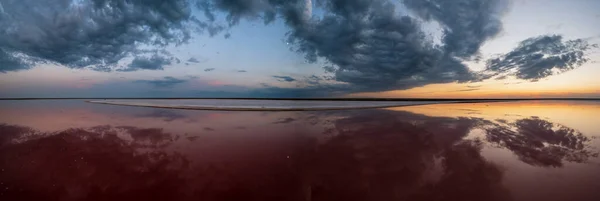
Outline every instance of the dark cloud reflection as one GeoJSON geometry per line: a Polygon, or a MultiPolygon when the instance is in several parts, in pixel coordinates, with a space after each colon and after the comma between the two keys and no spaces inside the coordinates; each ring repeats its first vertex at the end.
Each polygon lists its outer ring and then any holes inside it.
{"type": "Polygon", "coordinates": [[[504,147],[510,150],[518,156],[521,161],[532,165],[541,166],[558,167],[562,166],[565,161],[582,163],[587,161],[591,157],[597,157],[598,153],[591,150],[588,146],[590,139],[574,129],[540,119],[536,117],[521,119],[513,123],[506,123],[486,129],[487,134],[486,136],[488,141],[504,147]]]}
{"type": "Polygon", "coordinates": [[[273,124],[285,124],[290,123],[295,121],[297,120],[293,118],[289,118],[289,117],[287,118],[280,119],[277,121],[273,122],[273,124]]]}
{"type": "MultiPolygon", "coordinates": [[[[160,199],[168,199],[172,196],[164,193],[165,191],[175,192],[182,187],[181,180],[177,175],[178,171],[187,167],[189,163],[181,154],[170,154],[156,149],[156,144],[167,143],[170,135],[159,130],[141,130],[131,127],[121,129],[108,126],[103,126],[90,129],[71,129],[55,133],[40,133],[36,135],[29,135],[21,129],[12,129],[8,134],[15,137],[11,140],[24,140],[23,142],[4,145],[0,148],[0,164],[2,171],[0,178],[2,185],[1,196],[8,200],[86,200],[95,199],[118,200],[127,200],[135,198],[147,200],[160,199]],[[133,141],[124,140],[120,134],[133,137],[133,141]],[[143,152],[140,148],[151,147],[143,152]]],[[[1,129],[5,130],[8,125],[1,125],[1,129]]]]}
{"type": "MultiPolygon", "coordinates": [[[[360,110],[295,113],[271,113],[272,118],[259,114],[168,110],[169,112],[154,112],[141,116],[131,115],[120,123],[135,125],[142,118],[155,117],[175,126],[160,128],[149,125],[123,126],[104,125],[87,128],[71,128],[53,132],[40,131],[26,126],[0,124],[0,200],[274,200],[336,200],[343,201],[384,200],[498,200],[520,200],[513,192],[515,187],[506,182],[507,174],[506,168],[494,162],[494,158],[484,154],[484,148],[506,149],[518,157],[517,163],[524,163],[533,168],[549,167],[564,168],[565,163],[585,163],[598,156],[590,145],[591,139],[572,128],[535,117],[512,120],[491,120],[468,117],[434,117],[402,111],[380,110],[360,110]],[[224,130],[222,124],[214,123],[207,127],[198,122],[211,122],[209,118],[231,118],[237,115],[249,115],[248,122],[231,122],[224,130]],[[200,112],[206,116],[196,122],[181,124],[200,112]],[[280,124],[292,122],[296,125],[292,130],[280,124]],[[471,133],[480,131],[480,137],[470,137],[471,133]],[[246,127],[247,123],[260,126],[246,127]],[[167,132],[174,128],[179,132],[167,132]]],[[[135,111],[153,110],[135,107],[135,111]]],[[[599,196],[593,192],[587,192],[592,196],[599,196]]]]}

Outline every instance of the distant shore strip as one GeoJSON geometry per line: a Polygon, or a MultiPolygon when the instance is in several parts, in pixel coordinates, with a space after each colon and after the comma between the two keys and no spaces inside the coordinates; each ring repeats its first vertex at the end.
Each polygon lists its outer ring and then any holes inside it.
{"type": "Polygon", "coordinates": [[[207,110],[230,111],[311,111],[334,110],[343,110],[366,109],[388,108],[395,107],[412,106],[436,104],[455,103],[470,103],[493,102],[502,102],[497,100],[491,101],[481,101],[480,100],[462,101],[394,101],[387,104],[375,104],[336,106],[301,106],[303,105],[296,106],[292,105],[286,106],[276,106],[254,105],[232,106],[225,106],[203,105],[200,104],[196,105],[177,105],[136,102],[126,102],[106,100],[87,100],[88,103],[102,104],[124,106],[143,107],[160,108],[194,110],[207,110]]]}

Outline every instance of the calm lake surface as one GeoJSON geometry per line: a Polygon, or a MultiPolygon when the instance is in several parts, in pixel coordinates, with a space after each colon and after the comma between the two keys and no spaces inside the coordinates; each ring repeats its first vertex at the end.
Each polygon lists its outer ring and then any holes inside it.
{"type": "Polygon", "coordinates": [[[600,201],[600,101],[529,101],[423,105],[380,109],[286,112],[184,110],[93,104],[78,100],[34,100],[30,101],[0,101],[0,201],[69,200],[199,200],[322,201],[453,200],[600,201]]]}

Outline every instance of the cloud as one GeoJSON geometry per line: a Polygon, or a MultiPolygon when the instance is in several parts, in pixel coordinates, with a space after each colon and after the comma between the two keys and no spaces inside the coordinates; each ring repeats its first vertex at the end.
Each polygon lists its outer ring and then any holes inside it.
{"type": "Polygon", "coordinates": [[[466,89],[458,90],[455,92],[461,92],[474,91],[481,90],[478,88],[472,88],[470,89],[466,89]]]}
{"type": "Polygon", "coordinates": [[[512,51],[487,61],[486,67],[486,71],[491,74],[488,76],[502,76],[506,77],[506,75],[514,76],[520,79],[535,81],[553,75],[572,70],[589,61],[586,54],[590,49],[598,48],[598,44],[590,44],[585,40],[579,39],[564,41],[562,36],[558,35],[545,35],[527,39],[523,41],[512,51]]]}
{"type": "Polygon", "coordinates": [[[28,63],[20,60],[20,59],[6,52],[0,48],[0,73],[5,73],[10,71],[14,71],[28,69],[32,66],[28,63]]]}
{"type": "Polygon", "coordinates": [[[429,20],[435,20],[444,25],[444,46],[440,47],[426,37],[419,20],[406,14],[397,13],[397,4],[383,0],[368,1],[360,0],[336,1],[322,1],[322,8],[327,14],[321,18],[303,22],[296,6],[288,7],[290,11],[282,14],[292,29],[287,40],[294,45],[294,50],[303,54],[309,62],[316,62],[318,58],[323,58],[332,65],[326,70],[333,73],[335,81],[347,83],[351,92],[405,89],[436,83],[463,82],[478,81],[480,77],[461,62],[460,58],[468,59],[477,53],[482,43],[496,35],[502,29],[499,18],[505,9],[504,0],[497,0],[484,3],[477,1],[431,1],[427,4],[420,4],[415,1],[403,1],[408,8],[417,12],[419,17],[429,20]],[[436,11],[432,8],[439,4],[444,4],[444,11],[436,11]]]}
{"type": "Polygon", "coordinates": [[[187,62],[194,63],[199,63],[201,62],[197,59],[193,57],[192,57],[186,61],[189,61],[187,62]]]}
{"type": "Polygon", "coordinates": [[[243,73],[248,72],[245,70],[239,70],[236,72],[243,73]]]}
{"type": "Polygon", "coordinates": [[[272,76],[272,77],[277,79],[278,81],[283,82],[292,82],[296,81],[296,79],[289,76],[272,76]]]}
{"type": "Polygon", "coordinates": [[[190,38],[192,32],[204,30],[210,28],[210,24],[198,20],[192,14],[188,0],[172,0],[168,1],[156,0],[131,0],[127,1],[119,0],[82,0],[78,1],[64,0],[4,0],[2,6],[4,11],[0,15],[0,27],[4,27],[0,34],[0,48],[4,52],[10,54],[24,54],[38,60],[28,60],[24,57],[18,58],[21,62],[3,63],[9,65],[8,69],[21,69],[27,67],[21,63],[45,61],[62,65],[72,68],[78,68],[91,67],[97,70],[108,71],[117,66],[119,61],[125,57],[136,56],[145,52],[149,49],[161,49],[167,45],[186,43],[190,38]]]}
{"type": "Polygon", "coordinates": [[[187,62],[190,63],[201,63],[206,62],[210,59],[201,57],[200,58],[194,57],[192,57],[188,59],[187,62]]]}
{"type": "Polygon", "coordinates": [[[321,84],[321,82],[325,79],[323,78],[315,75],[311,75],[311,76],[305,78],[305,82],[310,85],[317,85],[321,84]]]}
{"type": "Polygon", "coordinates": [[[276,98],[307,98],[330,97],[334,97],[341,96],[346,94],[353,89],[347,85],[322,84],[324,85],[309,86],[297,88],[293,88],[275,87],[268,85],[263,85],[264,88],[252,90],[247,93],[253,97],[276,98]]]}
{"type": "Polygon", "coordinates": [[[209,72],[215,70],[215,68],[208,68],[204,69],[205,72],[209,72]]]}
{"type": "Polygon", "coordinates": [[[415,12],[417,15],[426,20],[434,20],[442,25],[443,33],[443,47],[446,53],[462,58],[468,58],[478,53],[480,48],[484,42],[498,35],[502,30],[502,24],[501,17],[508,11],[509,0],[455,0],[451,1],[443,0],[430,0],[426,1],[420,0],[403,0],[405,6],[415,12]]]}
{"type": "MultiPolygon", "coordinates": [[[[481,46],[501,33],[503,27],[501,19],[509,7],[509,0],[404,0],[400,1],[384,0],[322,0],[315,3],[305,0],[200,0],[196,1],[180,0],[163,1],[159,0],[82,0],[78,1],[64,0],[6,0],[1,3],[4,10],[0,15],[0,27],[11,27],[0,31],[0,65],[0,72],[29,68],[40,61],[60,64],[73,68],[92,66],[94,70],[111,71],[123,58],[134,57],[133,62],[122,71],[147,70],[160,70],[175,60],[166,51],[151,57],[142,56],[157,51],[169,45],[186,43],[195,32],[207,32],[212,36],[240,23],[241,19],[262,20],[266,25],[280,18],[289,29],[286,40],[296,52],[303,55],[309,63],[320,61],[326,64],[325,70],[331,78],[326,81],[311,78],[306,82],[309,86],[302,89],[288,89],[270,88],[269,90],[285,93],[297,92],[302,93],[306,90],[318,90],[351,93],[409,89],[430,84],[475,82],[504,74],[514,75],[518,78],[532,81],[572,69],[588,61],[582,54],[591,46],[582,40],[562,41],[560,36],[537,37],[524,42],[516,49],[500,57],[490,60],[484,73],[473,71],[466,66],[465,61],[479,61],[481,46]],[[434,41],[424,26],[424,22],[438,24],[442,34],[441,41],[434,41]],[[192,9],[197,9],[203,14],[204,22],[192,14],[192,9]],[[224,16],[227,25],[217,24],[219,16],[224,16]],[[311,14],[313,9],[323,14],[313,18],[311,14]],[[20,58],[14,55],[27,55],[20,58]]],[[[283,82],[293,82],[298,80],[288,76],[273,76],[283,82]]],[[[190,58],[188,62],[199,62],[197,58],[190,58]]],[[[215,70],[207,67],[206,72],[215,70]]]]}
{"type": "MultiPolygon", "coordinates": [[[[346,84],[346,86],[336,84],[336,88],[347,93],[369,91],[402,90],[431,84],[456,82],[461,83],[477,82],[490,77],[486,74],[471,71],[463,61],[478,61],[481,56],[479,50],[484,43],[500,34],[503,28],[501,17],[509,10],[509,0],[459,0],[455,1],[433,0],[428,1],[414,0],[404,0],[400,2],[412,13],[398,12],[398,3],[386,0],[348,0],[344,1],[332,0],[325,0],[316,5],[325,13],[322,17],[307,19],[303,15],[304,7],[301,1],[236,1],[214,0],[206,8],[209,13],[217,11],[224,12],[230,24],[235,25],[243,18],[252,19],[269,19],[269,14],[280,16],[291,29],[287,37],[287,42],[291,44],[294,51],[303,54],[308,62],[315,62],[321,57],[328,64],[325,70],[333,75],[333,81],[346,84]],[[443,35],[439,45],[429,37],[422,25],[421,21],[431,21],[439,24],[443,35]]],[[[279,81],[296,81],[283,78],[279,81]]],[[[312,83],[321,83],[313,79],[312,83]]],[[[520,76],[526,80],[528,76],[520,76]]]]}
{"type": "Polygon", "coordinates": [[[169,76],[166,76],[161,79],[149,80],[137,80],[133,82],[140,83],[144,83],[149,84],[155,87],[160,88],[165,88],[172,87],[179,84],[185,83],[189,81],[189,79],[180,79],[169,76]]]}
{"type": "Polygon", "coordinates": [[[158,55],[154,55],[151,57],[145,57],[141,56],[139,57],[135,57],[133,61],[124,69],[120,69],[119,71],[127,71],[148,70],[164,70],[164,66],[169,65],[172,63],[173,58],[169,58],[158,55]]]}

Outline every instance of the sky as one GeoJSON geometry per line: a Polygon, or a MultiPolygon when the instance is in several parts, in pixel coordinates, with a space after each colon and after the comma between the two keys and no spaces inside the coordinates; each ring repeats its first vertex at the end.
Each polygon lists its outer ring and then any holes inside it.
{"type": "Polygon", "coordinates": [[[600,50],[600,1],[590,0],[278,0],[0,0],[0,98],[119,97],[255,97],[259,98],[290,97],[310,98],[321,97],[450,98],[542,98],[559,97],[600,98],[600,50]]]}

